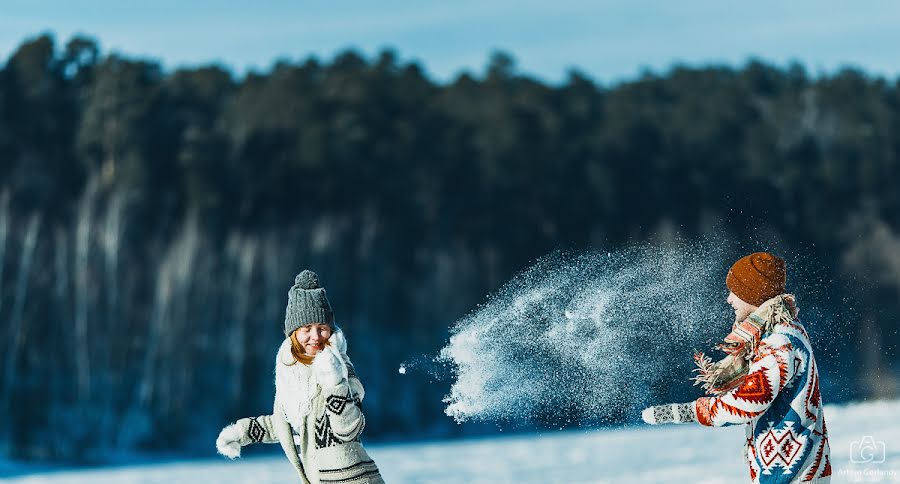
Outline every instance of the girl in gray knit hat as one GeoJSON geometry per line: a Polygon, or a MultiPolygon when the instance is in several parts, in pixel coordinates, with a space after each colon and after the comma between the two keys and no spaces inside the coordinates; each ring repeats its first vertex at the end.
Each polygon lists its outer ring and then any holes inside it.
{"type": "Polygon", "coordinates": [[[285,339],[279,348],[275,365],[276,390],[273,414],[241,419],[223,429],[216,442],[219,453],[233,459],[240,456],[241,447],[254,443],[280,443],[288,459],[295,468],[304,484],[355,483],[384,484],[379,471],[360,443],[359,437],[366,422],[360,405],[365,392],[347,355],[347,344],[342,331],[334,325],[332,309],[315,273],[304,269],[296,278],[289,292],[284,324],[285,339]]]}

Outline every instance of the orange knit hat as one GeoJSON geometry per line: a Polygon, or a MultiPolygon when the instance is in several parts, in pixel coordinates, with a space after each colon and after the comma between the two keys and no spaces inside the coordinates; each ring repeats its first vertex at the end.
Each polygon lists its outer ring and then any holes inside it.
{"type": "Polygon", "coordinates": [[[785,292],[786,272],[784,260],[767,252],[756,252],[740,259],[732,266],[726,277],[726,285],[732,293],[742,300],[755,306],[760,306],[766,301],[785,292]]]}

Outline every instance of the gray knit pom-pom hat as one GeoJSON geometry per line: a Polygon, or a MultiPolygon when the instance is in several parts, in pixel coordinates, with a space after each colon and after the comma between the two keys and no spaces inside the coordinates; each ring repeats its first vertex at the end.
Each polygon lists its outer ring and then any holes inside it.
{"type": "Polygon", "coordinates": [[[333,312],[326,295],[325,289],[320,287],[318,277],[314,271],[305,270],[296,276],[294,284],[288,292],[288,301],[285,314],[284,330],[286,338],[296,329],[308,324],[319,323],[333,326],[333,312]]]}

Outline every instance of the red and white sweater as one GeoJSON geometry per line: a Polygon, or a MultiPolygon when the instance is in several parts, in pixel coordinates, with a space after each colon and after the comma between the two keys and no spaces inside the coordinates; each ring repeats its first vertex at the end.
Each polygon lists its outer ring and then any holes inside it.
{"type": "Polygon", "coordinates": [[[747,425],[746,457],[749,465],[752,482],[757,483],[829,482],[831,473],[830,452],[819,387],[819,375],[808,334],[797,318],[790,322],[777,324],[760,341],[748,372],[738,387],[720,396],[700,398],[694,402],[698,422],[708,426],[747,425]]]}

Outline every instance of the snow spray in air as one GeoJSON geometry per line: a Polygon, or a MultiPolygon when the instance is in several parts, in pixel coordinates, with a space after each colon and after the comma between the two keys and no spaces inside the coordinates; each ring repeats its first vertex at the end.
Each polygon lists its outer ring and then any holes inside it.
{"type": "Polygon", "coordinates": [[[536,420],[555,425],[610,420],[639,411],[645,392],[655,386],[666,385],[673,366],[684,367],[685,385],[691,364],[691,348],[722,336],[730,326],[723,269],[727,266],[720,245],[705,242],[679,243],[674,245],[636,247],[612,253],[603,252],[553,253],[516,276],[479,308],[454,324],[449,344],[442,349],[438,360],[451,367],[455,379],[445,400],[445,413],[460,422],[468,420],[526,422],[536,420]]]}

